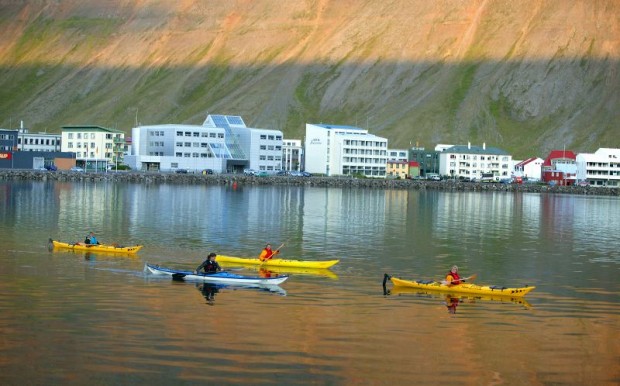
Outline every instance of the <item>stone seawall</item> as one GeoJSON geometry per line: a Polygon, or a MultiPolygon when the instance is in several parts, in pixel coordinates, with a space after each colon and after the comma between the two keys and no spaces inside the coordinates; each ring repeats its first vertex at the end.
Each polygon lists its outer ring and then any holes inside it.
{"type": "Polygon", "coordinates": [[[340,177],[301,177],[279,176],[259,177],[236,174],[218,174],[214,175],[159,173],[125,172],[91,173],[59,171],[55,172],[24,170],[5,170],[0,172],[0,181],[30,180],[37,181],[110,182],[119,182],[153,184],[192,184],[223,185],[236,183],[240,185],[278,185],[351,188],[398,189],[422,189],[452,191],[491,191],[549,193],[612,196],[620,196],[620,188],[613,188],[570,186],[553,186],[537,184],[519,184],[477,183],[450,181],[363,179],[340,177]]]}

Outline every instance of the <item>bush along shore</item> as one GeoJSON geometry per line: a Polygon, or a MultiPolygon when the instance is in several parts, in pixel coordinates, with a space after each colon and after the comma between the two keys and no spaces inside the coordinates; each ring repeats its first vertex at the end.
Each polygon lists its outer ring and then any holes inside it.
{"type": "Polygon", "coordinates": [[[240,174],[215,174],[211,175],[144,172],[110,172],[92,173],[61,171],[52,172],[28,170],[2,170],[0,174],[0,181],[21,181],[25,180],[40,181],[86,182],[94,183],[101,182],[109,182],[155,184],[190,184],[223,185],[231,184],[244,185],[276,185],[349,188],[402,189],[421,189],[451,191],[523,192],[540,193],[553,193],[608,196],[620,196],[620,188],[593,187],[587,186],[553,186],[541,184],[514,184],[461,182],[453,180],[435,181],[399,179],[382,179],[339,177],[307,177],[273,176],[259,177],[240,174]]]}

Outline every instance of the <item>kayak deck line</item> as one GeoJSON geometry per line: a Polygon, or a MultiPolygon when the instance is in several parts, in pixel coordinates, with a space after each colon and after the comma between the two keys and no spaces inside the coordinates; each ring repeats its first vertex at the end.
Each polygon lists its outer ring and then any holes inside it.
{"type": "Polygon", "coordinates": [[[479,285],[467,283],[456,285],[445,285],[440,282],[430,281],[405,280],[394,277],[389,277],[395,287],[406,287],[413,288],[436,291],[445,293],[464,294],[474,294],[500,296],[517,297],[523,297],[536,288],[535,286],[529,286],[512,288],[492,285],[479,285]]]}
{"type": "Polygon", "coordinates": [[[223,255],[219,255],[214,259],[219,263],[230,263],[254,265],[259,265],[267,267],[271,266],[286,267],[311,268],[322,269],[330,268],[339,262],[339,259],[327,260],[321,261],[299,260],[284,259],[276,258],[264,261],[257,258],[245,258],[223,255]]]}
{"type": "Polygon", "coordinates": [[[178,279],[192,281],[199,281],[213,283],[223,283],[240,284],[247,283],[254,284],[275,285],[280,284],[287,280],[289,276],[285,275],[273,277],[247,276],[235,274],[224,271],[213,273],[194,273],[194,271],[182,270],[173,269],[147,263],[145,266],[145,270],[155,275],[168,275],[174,279],[178,279]]]}
{"type": "Polygon", "coordinates": [[[49,243],[53,248],[57,248],[64,249],[81,251],[118,253],[129,254],[134,254],[141,250],[144,247],[142,245],[128,246],[122,246],[114,244],[94,244],[72,243],[67,243],[54,240],[50,238],[49,243]]]}

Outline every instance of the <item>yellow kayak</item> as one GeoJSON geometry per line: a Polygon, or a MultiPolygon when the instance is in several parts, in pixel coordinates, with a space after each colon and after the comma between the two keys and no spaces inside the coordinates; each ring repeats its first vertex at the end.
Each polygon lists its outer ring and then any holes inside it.
{"type": "Polygon", "coordinates": [[[409,281],[393,277],[389,277],[395,287],[405,287],[442,292],[444,293],[463,294],[472,294],[492,296],[517,297],[523,297],[537,287],[531,286],[516,288],[508,288],[499,286],[479,285],[467,283],[456,285],[445,285],[440,282],[428,281],[409,281]]]}
{"type": "Polygon", "coordinates": [[[50,239],[49,242],[54,248],[59,248],[72,250],[77,251],[102,252],[110,253],[114,253],[133,254],[137,253],[143,247],[142,245],[128,246],[121,246],[114,244],[98,244],[92,245],[81,243],[66,243],[57,241],[50,239]]]}
{"type": "Polygon", "coordinates": [[[258,265],[253,265],[225,262],[220,262],[221,266],[228,268],[239,268],[243,267],[245,269],[258,271],[260,275],[278,274],[281,275],[285,274],[288,275],[294,274],[295,275],[320,276],[326,277],[332,279],[338,279],[338,275],[329,269],[321,268],[290,267],[272,266],[268,266],[266,267],[258,265]]]}
{"type": "Polygon", "coordinates": [[[264,262],[257,258],[244,258],[219,255],[215,258],[218,263],[234,263],[239,264],[260,265],[264,267],[287,267],[310,268],[318,268],[323,269],[328,268],[338,263],[340,260],[313,261],[291,260],[275,258],[264,262]]]}

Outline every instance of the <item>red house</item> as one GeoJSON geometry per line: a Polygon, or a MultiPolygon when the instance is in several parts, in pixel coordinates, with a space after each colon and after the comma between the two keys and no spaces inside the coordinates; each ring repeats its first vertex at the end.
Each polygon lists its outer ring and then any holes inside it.
{"type": "Polygon", "coordinates": [[[572,151],[566,150],[553,150],[546,158],[541,167],[541,180],[548,184],[567,185],[574,185],[576,181],[576,156],[572,151]]]}

